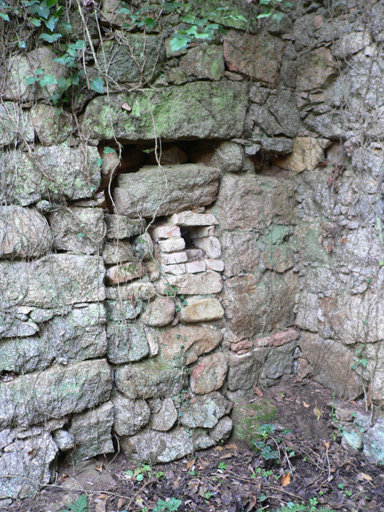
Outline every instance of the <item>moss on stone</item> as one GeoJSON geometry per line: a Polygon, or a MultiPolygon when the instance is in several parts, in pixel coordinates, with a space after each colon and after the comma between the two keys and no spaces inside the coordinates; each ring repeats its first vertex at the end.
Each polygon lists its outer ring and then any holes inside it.
{"type": "Polygon", "coordinates": [[[252,441],[258,437],[258,428],[264,424],[273,422],[277,409],[271,401],[263,398],[259,398],[254,402],[250,403],[244,402],[236,402],[233,410],[232,417],[234,424],[234,429],[233,431],[235,439],[245,443],[251,447],[252,445],[252,441]]]}

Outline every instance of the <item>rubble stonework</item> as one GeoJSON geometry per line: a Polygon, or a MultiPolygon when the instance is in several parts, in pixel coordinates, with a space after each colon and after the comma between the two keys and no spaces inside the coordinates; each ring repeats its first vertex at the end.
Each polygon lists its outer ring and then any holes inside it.
{"type": "MultiPolygon", "coordinates": [[[[382,406],[384,402],[383,253],[383,58],[381,54],[384,12],[383,3],[373,1],[368,17],[357,1],[338,5],[333,20],[321,5],[297,6],[278,24],[257,19],[257,3],[243,2],[247,24],[225,20],[227,35],[173,54],[163,36],[138,32],[128,33],[129,50],[119,39],[124,16],[105,0],[101,20],[113,23],[103,59],[117,55],[122,66],[110,65],[108,94],[87,91],[74,99],[79,118],[46,104],[56,86],[27,85],[23,76],[33,75],[33,65],[55,73],[54,53],[46,45],[19,55],[4,67],[11,72],[1,85],[0,124],[0,414],[0,499],[29,496],[49,481],[55,460],[78,461],[114,451],[113,436],[127,457],[158,463],[172,460],[227,439],[232,429],[231,397],[249,396],[255,386],[269,386],[290,376],[312,378],[346,399],[358,399],[365,392],[376,408],[377,424],[366,426],[366,417],[348,421],[343,442],[383,465],[384,455],[382,406]]],[[[99,71],[91,65],[90,78],[99,71]]]]}

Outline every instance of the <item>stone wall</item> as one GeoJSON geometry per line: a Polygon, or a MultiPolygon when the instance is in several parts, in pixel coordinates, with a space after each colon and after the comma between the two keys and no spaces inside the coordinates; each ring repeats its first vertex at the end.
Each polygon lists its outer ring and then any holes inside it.
{"type": "MultiPolygon", "coordinates": [[[[123,17],[116,1],[104,0],[99,20],[108,40],[96,47],[102,70],[108,70],[109,93],[77,92],[71,114],[49,104],[55,86],[26,85],[24,78],[39,66],[47,73],[62,73],[49,46],[27,49],[1,65],[7,66],[0,107],[0,336],[0,498],[28,496],[50,479],[50,472],[59,456],[75,462],[121,448],[127,456],[152,462],[169,461],[228,438],[232,430],[231,401],[252,396],[254,386],[267,386],[294,374],[315,379],[348,400],[364,396],[375,418],[381,414],[384,375],[382,309],[383,252],[382,215],[382,70],[383,10],[380,2],[300,2],[279,22],[257,20],[257,6],[242,0],[233,1],[232,12],[244,15],[250,23],[221,19],[228,32],[208,44],[200,43],[173,55],[167,33],[122,32],[123,17]]],[[[360,436],[366,454],[383,463],[383,453],[371,454],[369,440],[380,434],[380,421],[363,436],[357,425],[350,424],[351,436],[360,436]]],[[[98,31],[92,14],[87,27],[96,40],[98,31]]],[[[88,57],[90,76],[97,71],[88,57]]],[[[213,2],[203,3],[209,15],[213,2]]],[[[178,16],[169,21],[178,27],[178,16]]]]}

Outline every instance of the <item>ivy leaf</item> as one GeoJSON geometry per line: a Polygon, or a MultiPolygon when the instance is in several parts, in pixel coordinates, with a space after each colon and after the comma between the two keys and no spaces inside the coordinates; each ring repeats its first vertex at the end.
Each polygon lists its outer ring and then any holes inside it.
{"type": "Polygon", "coordinates": [[[195,21],[195,16],[191,14],[187,14],[187,15],[181,17],[180,20],[186,23],[193,24],[195,21]]]}
{"type": "Polygon", "coordinates": [[[129,9],[125,8],[121,8],[120,10],[119,8],[118,14],[127,14],[127,15],[131,14],[131,11],[129,9]]]}
{"type": "Polygon", "coordinates": [[[170,39],[169,43],[172,51],[175,52],[185,49],[188,47],[189,39],[188,37],[179,33],[170,39]]]}
{"type": "Polygon", "coordinates": [[[79,74],[77,73],[73,73],[70,78],[71,78],[71,83],[74,85],[79,85],[79,74]]]}
{"type": "Polygon", "coordinates": [[[49,43],[52,43],[56,41],[62,37],[62,35],[60,34],[52,34],[52,35],[44,33],[44,34],[39,35],[41,36],[39,37],[49,43]]]}
{"type": "Polygon", "coordinates": [[[10,19],[8,15],[9,14],[4,13],[0,13],[0,18],[6,21],[10,21],[10,19]]]}
{"type": "Polygon", "coordinates": [[[99,157],[96,162],[97,162],[97,164],[100,168],[103,162],[103,158],[99,157]]]}
{"type": "Polygon", "coordinates": [[[91,80],[89,85],[90,89],[94,90],[94,91],[99,93],[103,93],[104,89],[104,82],[102,78],[100,77],[96,77],[95,79],[91,80]]]}
{"type": "Polygon", "coordinates": [[[40,20],[37,18],[31,18],[30,21],[34,26],[39,27],[41,26],[41,20],[40,20]]]}
{"type": "Polygon", "coordinates": [[[55,77],[52,75],[45,75],[43,79],[39,82],[42,87],[50,85],[55,85],[58,83],[56,77],[55,77]]]}
{"type": "Polygon", "coordinates": [[[35,83],[37,79],[38,78],[32,77],[34,76],[30,76],[25,79],[25,83],[28,85],[31,85],[35,83]]]}
{"type": "Polygon", "coordinates": [[[50,16],[48,20],[44,21],[44,23],[48,29],[52,32],[54,30],[57,23],[57,18],[54,16],[50,16]]]}
{"type": "Polygon", "coordinates": [[[106,154],[116,153],[116,150],[108,146],[105,146],[103,150],[103,153],[106,154]]]}
{"type": "Polygon", "coordinates": [[[157,25],[157,21],[152,18],[145,18],[144,22],[147,29],[152,29],[156,27],[157,25]]]}

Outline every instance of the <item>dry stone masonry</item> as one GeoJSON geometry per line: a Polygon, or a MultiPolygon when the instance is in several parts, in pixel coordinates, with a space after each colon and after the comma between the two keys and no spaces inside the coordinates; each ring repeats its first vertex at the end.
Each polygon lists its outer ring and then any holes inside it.
{"type": "MultiPolygon", "coordinates": [[[[255,386],[267,386],[290,376],[314,379],[333,390],[340,399],[366,398],[370,413],[347,416],[343,443],[384,465],[384,354],[383,293],[384,265],[383,238],[383,71],[384,9],[381,1],[300,2],[277,23],[271,19],[257,21],[257,4],[238,0],[225,3],[250,22],[217,19],[227,28],[227,34],[172,54],[168,37],[180,21],[175,14],[164,33],[124,32],[124,2],[104,0],[97,16],[108,41],[95,45],[101,72],[108,72],[109,94],[85,90],[76,95],[71,113],[52,106],[50,99],[58,86],[28,85],[24,80],[38,68],[60,78],[66,70],[55,61],[51,46],[28,47],[2,66],[8,71],[1,85],[0,122],[0,441],[0,500],[29,496],[48,483],[58,460],[76,462],[121,449],[127,457],[150,462],[167,462],[228,439],[232,430],[232,403],[252,398],[255,386]]],[[[204,16],[223,3],[192,1],[191,6],[204,16]]],[[[92,13],[88,28],[95,42],[100,36],[92,13]]],[[[98,71],[88,53],[90,77],[98,71]]]]}

